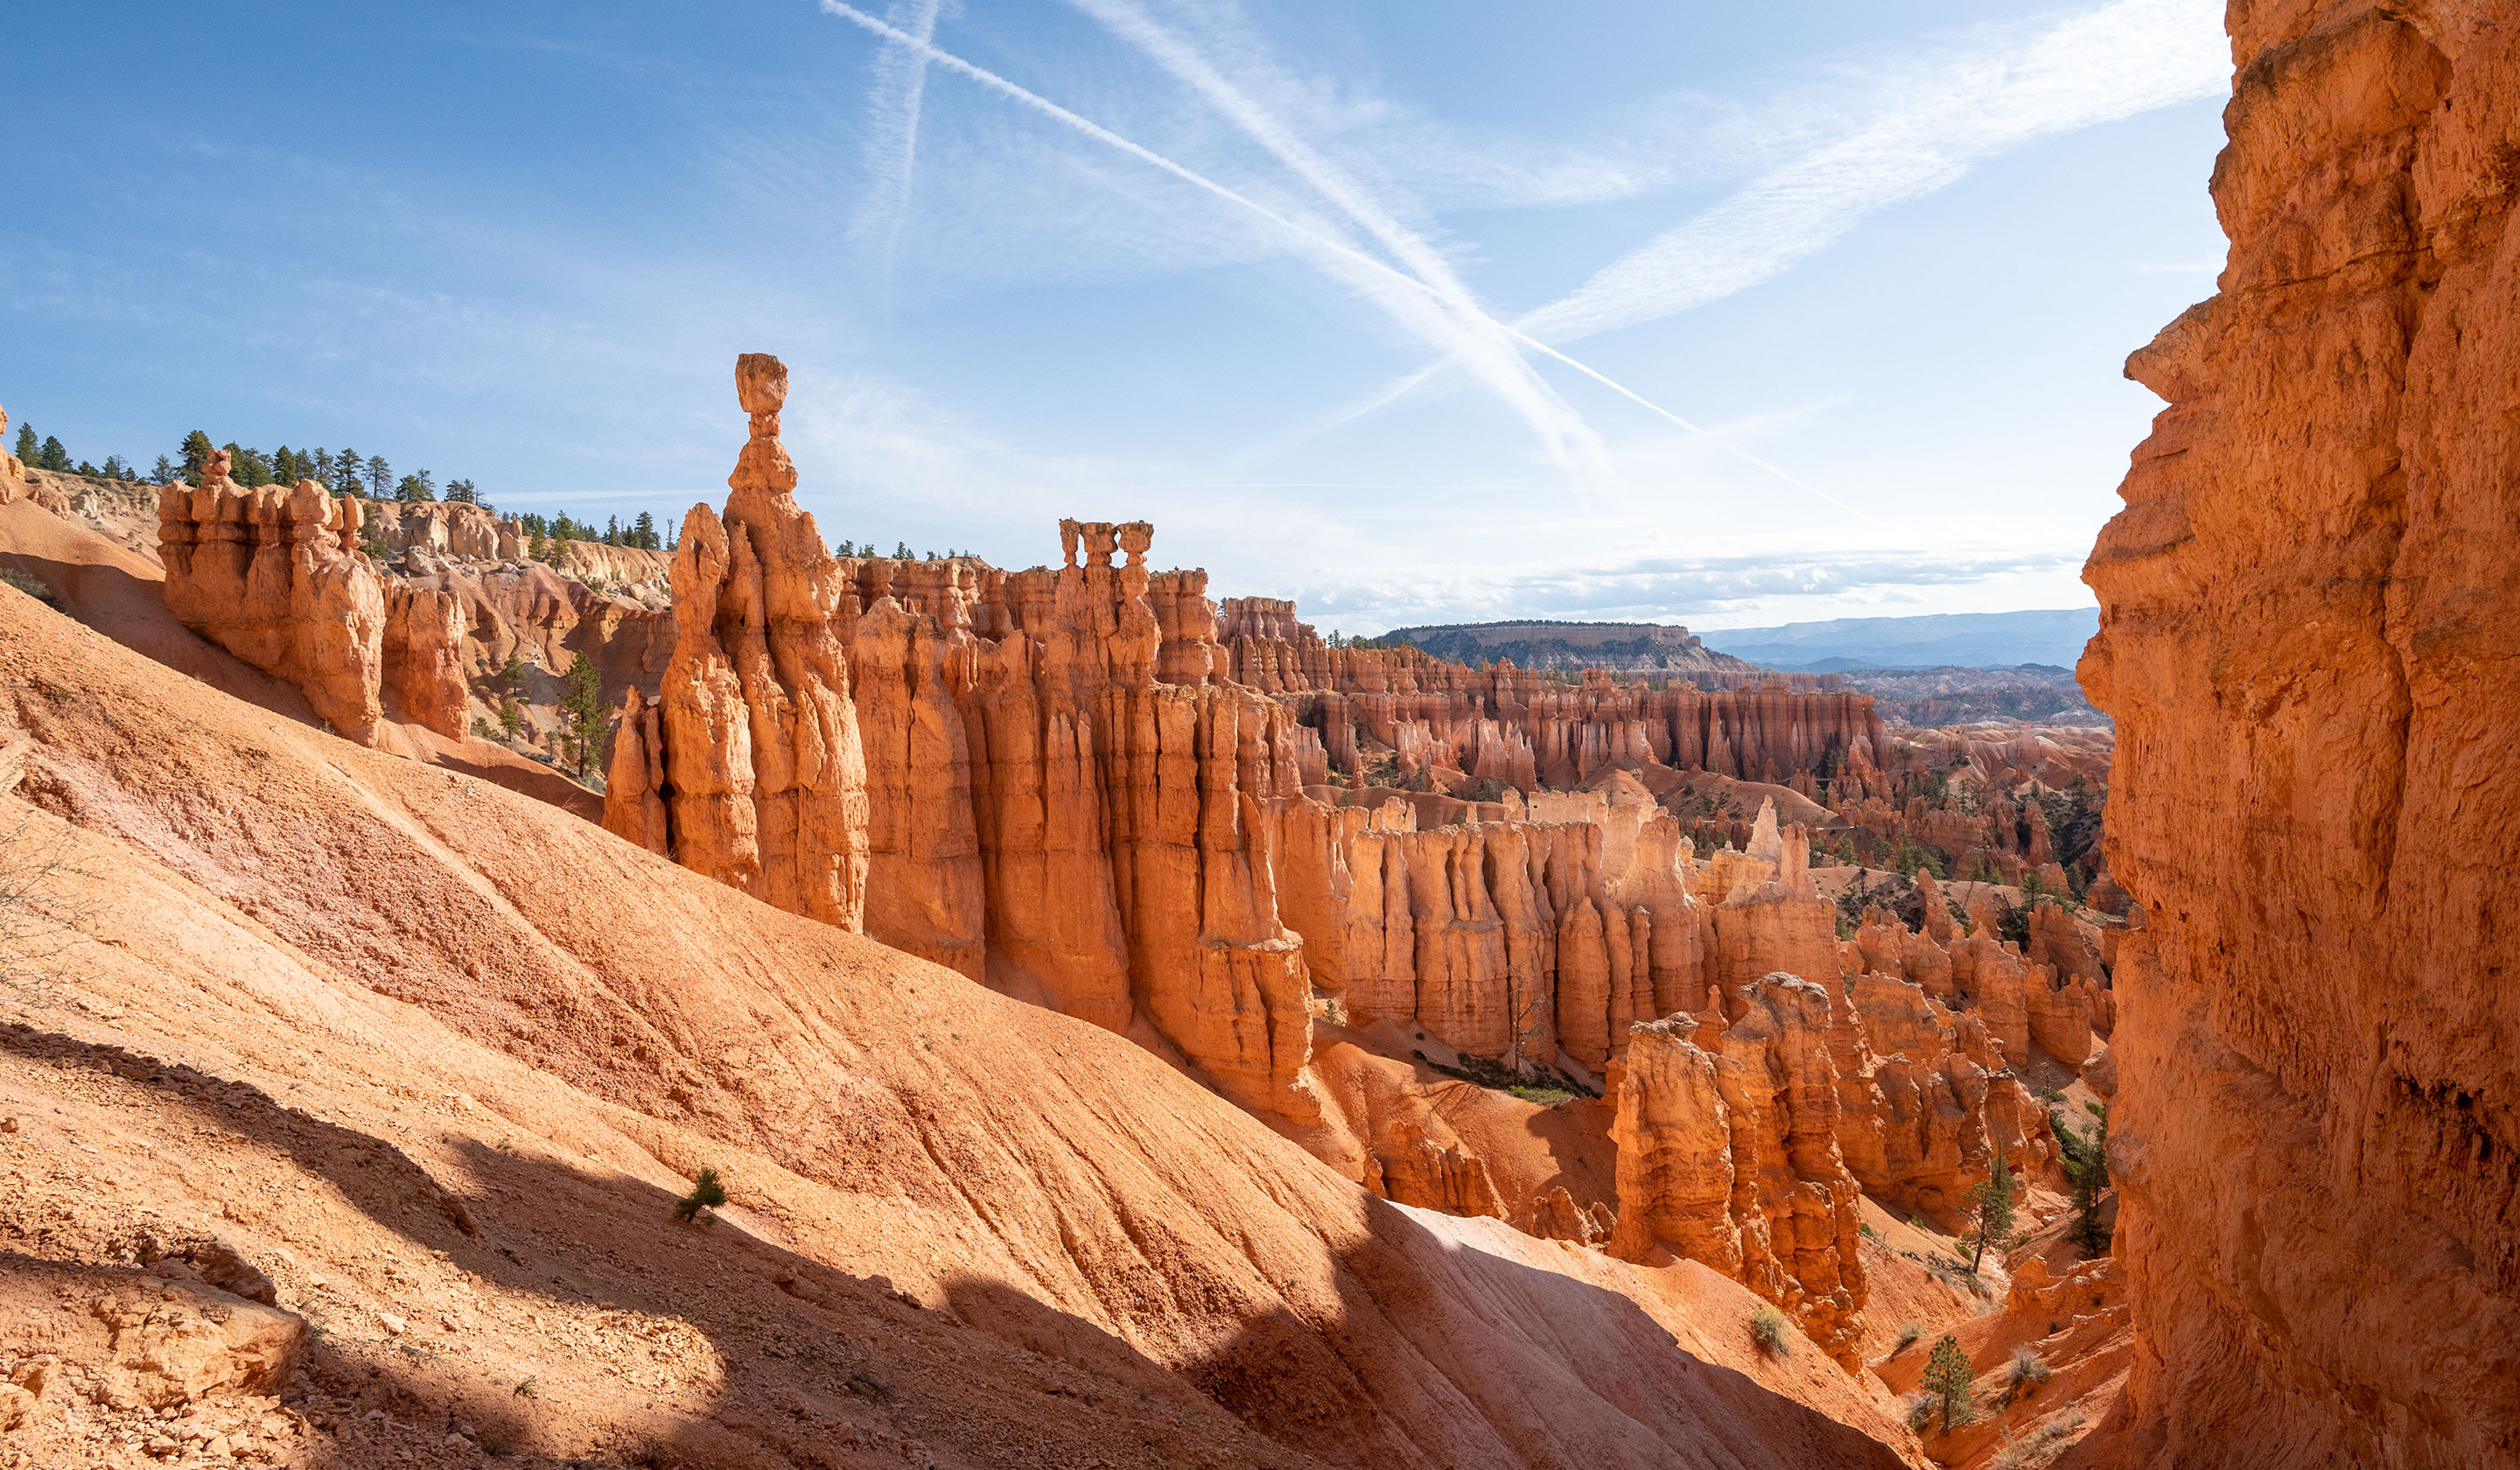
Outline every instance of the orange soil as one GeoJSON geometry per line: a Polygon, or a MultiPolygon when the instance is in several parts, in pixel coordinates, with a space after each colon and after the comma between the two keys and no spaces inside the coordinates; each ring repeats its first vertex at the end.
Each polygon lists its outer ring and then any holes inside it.
{"type": "MultiPolygon", "coordinates": [[[[0,590],[0,740],[32,737],[26,778],[0,817],[70,856],[44,901],[78,936],[40,985],[0,994],[0,1106],[20,1127],[0,1130],[0,1367],[47,1352],[70,1363],[7,1448],[42,1465],[139,1464],[150,1425],[81,1390],[103,1337],[89,1303],[142,1292],[148,1242],[223,1235],[321,1329],[288,1403],[195,1405],[235,1425],[229,1443],[291,1465],[473,1464],[493,1442],[532,1464],[598,1457],[706,1465],[1365,1465],[1392,1467],[1922,1464],[1886,1397],[1808,1348],[1769,1360],[1749,1341],[1750,1293],[1695,1265],[1644,1270],[1581,1248],[1377,1201],[1132,1044],[831,927],[778,913],[513,791],[342,741],[183,678],[13,591],[0,590]],[[675,1225],[669,1207],[703,1164],[723,1171],[735,1200],[713,1228],[675,1225]]],[[[217,660],[143,625],[159,651],[236,680],[217,660]]]]}

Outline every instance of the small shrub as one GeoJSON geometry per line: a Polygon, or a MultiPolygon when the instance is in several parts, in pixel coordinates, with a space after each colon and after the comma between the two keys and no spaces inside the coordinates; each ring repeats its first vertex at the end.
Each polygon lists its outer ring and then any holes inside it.
{"type": "Polygon", "coordinates": [[[1919,1393],[1910,1397],[1907,1401],[1906,1421],[1911,1429],[1921,1434],[1930,1427],[1937,1403],[1934,1395],[1919,1393]]]}
{"type": "Polygon", "coordinates": [[[5,584],[46,604],[59,607],[60,601],[45,582],[21,569],[13,566],[0,568],[0,582],[5,584]]]}
{"type": "Polygon", "coordinates": [[[714,1219],[703,1212],[727,1204],[728,1196],[720,1178],[714,1168],[704,1167],[698,1173],[692,1192],[678,1201],[675,1211],[676,1220],[689,1223],[697,1219],[714,1219]]]}
{"type": "Polygon", "coordinates": [[[1863,1238],[1877,1243],[1882,1239],[1879,1233],[1868,1221],[1860,1223],[1859,1231],[1863,1238]]]}
{"type": "Polygon", "coordinates": [[[1920,1339],[1925,1329],[1921,1320],[1910,1319],[1902,1325],[1893,1352],[1893,1356],[1902,1353],[1920,1339]]]}
{"type": "Polygon", "coordinates": [[[1751,1335],[1765,1353],[1772,1357],[1781,1357],[1788,1351],[1785,1334],[1788,1323],[1783,1314],[1773,1306],[1762,1306],[1752,1314],[1749,1323],[1751,1335]]]}
{"type": "Polygon", "coordinates": [[[1323,1018],[1332,1025],[1344,1028],[1348,1023],[1343,1002],[1337,998],[1329,998],[1324,1003],[1323,1018]]]}
{"type": "Polygon", "coordinates": [[[2024,1395],[2050,1376],[2051,1370],[2032,1346],[2024,1343],[2013,1350],[2009,1368],[2010,1384],[2017,1394],[2024,1395]]]}

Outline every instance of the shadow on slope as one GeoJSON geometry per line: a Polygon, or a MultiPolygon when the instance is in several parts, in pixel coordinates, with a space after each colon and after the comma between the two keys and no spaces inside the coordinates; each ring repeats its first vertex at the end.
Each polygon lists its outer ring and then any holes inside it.
{"type": "MultiPolygon", "coordinates": [[[[532,1134],[566,1140],[573,1102],[675,1175],[716,1162],[763,1211],[756,1232],[793,1282],[808,1259],[1037,1340],[1150,1395],[1179,1373],[1291,1448],[1344,1465],[1437,1466],[1895,1463],[1887,1449],[1688,1355],[1629,1298],[1588,1277],[1662,1289],[1599,1257],[1500,1231],[1468,1251],[1451,1222],[1420,1221],[1370,1196],[1120,1038],[990,993],[950,971],[758,904],[540,804],[283,723],[180,680],[13,594],[0,597],[0,721],[36,738],[25,793],[87,826],[95,853],[183,912],[183,924],[119,913],[106,942],[247,1005],[316,1046],[450,1083],[532,1134]],[[76,698],[44,693],[42,679],[74,682],[76,698]]],[[[465,1174],[504,1184],[460,1190],[482,1230],[546,1236],[587,1256],[577,1274],[463,1240],[440,1246],[485,1279],[561,1302],[635,1303],[683,1241],[654,1183],[592,1175],[558,1157],[520,1163],[455,1140],[465,1174]]],[[[301,1145],[359,1210],[411,1240],[447,1240],[454,1220],[403,1166],[291,1115],[226,1101],[292,1159],[301,1145]]],[[[895,1322],[885,1337],[932,1344],[942,1417],[981,1424],[1037,1417],[1039,1404],[969,1368],[1021,1376],[977,1336],[923,1337],[895,1322]]],[[[677,1290],[676,1311],[711,1320],[709,1362],[780,1361],[744,1331],[759,1286],[711,1270],[677,1290]]],[[[1828,1369],[1794,1384],[1847,1421],[1888,1423],[1861,1387],[1828,1369]]]]}

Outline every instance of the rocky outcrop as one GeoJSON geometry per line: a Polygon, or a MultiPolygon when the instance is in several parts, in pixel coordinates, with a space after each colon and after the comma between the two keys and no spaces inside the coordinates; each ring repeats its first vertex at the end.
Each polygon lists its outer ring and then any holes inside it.
{"type": "Polygon", "coordinates": [[[2080,672],[2092,699],[2120,722],[2105,837],[2109,870],[2145,916],[2117,946],[2117,1093],[2111,1139],[2138,1346],[2129,1393],[2149,1464],[2509,1464],[2520,1433],[2520,1384],[2501,1346],[2520,1340],[2520,1014],[2508,977],[2507,864],[2520,797],[2492,768],[2512,730],[2520,439],[2507,389],[2520,366],[2519,215],[2520,37],[2506,7],[2464,0],[2410,6],[2281,0],[2230,9],[2238,76],[2213,194],[2231,245],[2218,295],[2190,309],[2128,362],[2129,374],[2167,399],[2086,570],[2103,614],[2080,672]]]}
{"type": "Polygon", "coordinates": [[[381,659],[382,690],[385,711],[451,736],[464,735],[472,692],[464,660],[464,641],[469,628],[460,601],[450,593],[398,581],[385,588],[386,616],[381,659]]]}
{"type": "Polygon", "coordinates": [[[1164,683],[1159,668],[1204,678],[1202,648],[1214,624],[1195,578],[1156,578],[1144,563],[1150,527],[1064,521],[1065,566],[1008,574],[964,561],[833,560],[788,494],[795,476],[775,437],[785,374],[772,359],[746,358],[738,376],[755,425],[722,520],[702,506],[687,519],[674,572],[679,643],[654,714],[633,701],[616,743],[606,825],[781,906],[866,931],[1177,1055],[1241,1104],[1309,1125],[1319,1110],[1305,1083],[1311,998],[1298,936],[1280,919],[1273,803],[1300,797],[1303,744],[1281,705],[1228,683],[1164,683]],[[812,869],[803,883],[773,882],[775,868],[812,869]],[[766,816],[792,793],[795,819],[766,816]]]}
{"type": "Polygon", "coordinates": [[[382,583],[359,547],[362,512],[358,501],[335,497],[313,482],[248,489],[233,482],[225,450],[212,453],[199,486],[170,485],[161,495],[159,535],[166,605],[185,624],[255,667],[298,687],[317,715],[341,735],[364,743],[372,738],[382,714],[380,695],[386,612],[382,583]]]}
{"type": "Polygon", "coordinates": [[[1683,1015],[1635,1027],[1617,1095],[1618,1186],[1622,1205],[1609,1249],[1622,1258],[1653,1265],[1684,1256],[1719,1270],[1784,1308],[1818,1346],[1852,1371],[1861,1362],[1856,1338],[1867,1288],[1859,1256],[1859,1184],[1845,1167],[1836,1140],[1838,1086],[1829,1045],[1831,1002],[1822,985],[1778,973],[1740,988],[1739,1014],[1709,1050],[1700,1047],[1698,1022],[1683,1015]]]}
{"type": "Polygon", "coordinates": [[[866,893],[866,768],[843,646],[830,617],[839,576],[809,516],[792,499],[796,473],[778,437],[787,375],[776,359],[746,354],[737,366],[738,396],[750,418],[750,436],[733,472],[725,516],[696,506],[685,521],[671,575],[678,613],[676,647],[662,683],[656,744],[615,754],[615,775],[638,775],[643,764],[661,770],[660,784],[624,786],[616,798],[647,815],[650,792],[657,793],[667,817],[666,850],[677,862],[785,909],[854,931],[862,926],[866,893]]]}
{"type": "Polygon", "coordinates": [[[1373,751],[1456,787],[1490,780],[1521,790],[1581,785],[1614,768],[1702,769],[1730,777],[1782,782],[1798,773],[1842,781],[1848,798],[1888,791],[1880,770],[1888,739],[1868,695],[1794,688],[1781,676],[1722,690],[1618,682],[1606,670],[1587,670],[1579,687],[1508,662],[1470,666],[1439,660],[1417,648],[1331,647],[1293,617],[1292,604],[1247,598],[1226,603],[1220,671],[1236,681],[1285,699],[1321,736],[1331,769],[1359,778],[1373,751]]]}
{"type": "Polygon", "coordinates": [[[444,557],[496,561],[520,561],[527,554],[527,535],[520,520],[501,516],[485,506],[451,503],[404,503],[379,500],[365,504],[368,535],[393,552],[419,550],[444,557]]]}

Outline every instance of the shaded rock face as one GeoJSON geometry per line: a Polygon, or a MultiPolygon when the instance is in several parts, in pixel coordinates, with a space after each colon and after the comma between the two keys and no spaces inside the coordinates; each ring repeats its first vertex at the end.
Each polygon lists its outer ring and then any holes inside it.
{"type": "Polygon", "coordinates": [[[1740,1281],[1789,1312],[1815,1343],[1851,1371],[1861,1363],[1856,1337],[1867,1289],[1859,1258],[1860,1185],[1844,1164],[1835,1138],[1839,1090],[1829,1046],[1831,1002],[1822,986],[1780,973],[1741,988],[1741,1016],[1702,1049],[1699,1024],[1685,1015],[1635,1027],[1617,1098],[1618,1185],[1622,1207],[1609,1246],[1614,1254],[1646,1265],[1692,1258],[1740,1281]]]}
{"type": "Polygon", "coordinates": [[[200,486],[170,486],[160,496],[160,549],[165,567],[164,601],[178,619],[251,665],[297,686],[317,714],[340,734],[363,743],[372,739],[382,716],[380,692],[387,613],[381,580],[359,548],[362,512],[356,500],[334,497],[312,481],[248,489],[233,482],[225,450],[211,454],[200,486]]]}
{"type": "Polygon", "coordinates": [[[2128,373],[2167,399],[2086,570],[2103,617],[2080,671],[2092,699],[2120,722],[2106,834],[2109,871],[2145,915],[2116,949],[2121,1026],[2111,1144],[2138,1347],[2129,1392],[2151,1464],[2510,1464],[2520,1408],[2509,1345],[2520,1340],[2520,993],[2506,975],[2513,922],[2503,875],[2520,823],[2520,797],[2480,765],[2509,742],[2520,592],[2520,428],[2508,400],[2520,358],[2520,245],[2514,243],[2520,39],[2506,7],[2474,3],[2313,5],[2295,0],[2231,9],[2238,76],[2213,193],[2231,245],[2220,294],[2188,311],[2129,361],[2128,373]],[[2195,862],[2196,832],[2245,834],[2195,862]]]}

